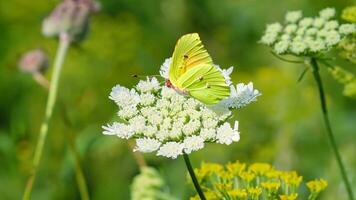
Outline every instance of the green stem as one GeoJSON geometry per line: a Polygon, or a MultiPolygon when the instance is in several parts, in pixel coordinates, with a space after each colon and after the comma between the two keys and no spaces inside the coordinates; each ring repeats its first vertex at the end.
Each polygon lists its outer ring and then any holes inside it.
{"type": "Polygon", "coordinates": [[[86,181],[83,171],[81,166],[79,153],[77,151],[75,147],[74,140],[71,135],[68,135],[67,137],[68,139],[70,150],[72,153],[74,159],[75,165],[75,170],[76,178],[79,190],[80,195],[82,200],[88,200],[90,199],[86,181]]]}
{"type": "Polygon", "coordinates": [[[352,191],[350,182],[348,180],[345,168],[340,155],[331,126],[329,118],[328,113],[325,96],[323,87],[321,77],[319,73],[319,67],[316,58],[312,58],[311,60],[311,64],[313,68],[313,72],[314,78],[317,84],[319,92],[320,100],[322,111],[323,117],[326,127],[328,135],[329,140],[331,144],[333,151],[337,161],[338,166],[341,172],[342,177],[350,200],[354,200],[353,193],[352,191]]]}
{"type": "Polygon", "coordinates": [[[35,150],[33,161],[33,168],[30,176],[27,182],[25,190],[23,196],[23,200],[27,200],[31,198],[30,197],[35,180],[39,165],[42,155],[43,149],[47,135],[48,131],[48,124],[51,118],[56,99],[57,93],[58,85],[60,74],[67,50],[70,44],[70,39],[67,33],[62,33],[59,38],[59,44],[52,74],[52,79],[50,85],[45,114],[45,117],[41,125],[40,131],[35,150]]]}
{"type": "MultiPolygon", "coordinates": [[[[66,137],[68,141],[69,147],[69,149],[73,157],[74,161],[76,179],[78,186],[80,195],[82,200],[89,200],[90,198],[84,173],[82,168],[80,160],[80,156],[76,148],[74,135],[70,130],[66,131],[66,137]]],[[[73,129],[74,126],[69,117],[68,114],[67,110],[63,101],[59,102],[61,108],[61,112],[64,123],[66,124],[68,128],[73,129]]]]}
{"type": "Polygon", "coordinates": [[[183,154],[184,160],[190,175],[190,176],[192,180],[196,190],[201,200],[206,200],[206,199],[202,190],[197,179],[194,171],[192,167],[191,163],[189,159],[189,156],[187,154],[183,154]]]}

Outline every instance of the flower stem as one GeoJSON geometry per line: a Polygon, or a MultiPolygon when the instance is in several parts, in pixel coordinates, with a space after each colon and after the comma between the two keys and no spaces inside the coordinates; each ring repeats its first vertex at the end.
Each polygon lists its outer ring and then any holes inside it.
{"type": "Polygon", "coordinates": [[[188,170],[191,178],[195,187],[196,190],[201,200],[206,200],[206,199],[202,190],[197,179],[193,169],[191,163],[189,159],[189,156],[187,154],[183,154],[184,160],[188,170]]]}
{"type": "Polygon", "coordinates": [[[138,152],[133,152],[133,151],[135,147],[135,145],[133,141],[129,140],[128,142],[128,146],[130,150],[131,150],[135,160],[138,165],[140,169],[142,169],[147,166],[146,162],[142,154],[138,152]]]}
{"type": "Polygon", "coordinates": [[[74,125],[71,121],[68,115],[68,113],[65,104],[61,100],[59,97],[59,105],[61,108],[61,112],[63,120],[63,121],[67,126],[69,130],[67,132],[66,130],[66,137],[69,145],[69,149],[73,157],[74,161],[75,172],[76,178],[77,183],[81,199],[82,200],[88,200],[90,199],[86,180],[84,174],[83,169],[81,165],[81,160],[80,155],[76,148],[75,144],[75,140],[74,133],[70,130],[73,129],[74,125]]]}
{"type": "Polygon", "coordinates": [[[313,68],[313,72],[314,78],[317,84],[319,92],[320,100],[322,111],[324,122],[326,126],[327,131],[329,140],[331,144],[333,151],[337,161],[338,166],[341,172],[342,177],[350,200],[354,200],[353,193],[350,183],[347,177],[346,171],[339,152],[331,126],[329,118],[328,113],[326,102],[325,95],[322,83],[321,77],[319,73],[319,67],[316,58],[312,58],[311,60],[311,64],[313,68]]]}
{"type": "Polygon", "coordinates": [[[34,154],[33,163],[33,168],[30,176],[27,182],[25,190],[23,196],[23,200],[27,200],[31,198],[30,197],[35,180],[39,165],[42,155],[43,149],[48,131],[48,124],[51,118],[56,99],[59,79],[61,70],[65,57],[68,48],[70,44],[70,39],[67,33],[62,33],[59,38],[59,44],[52,74],[52,79],[50,83],[50,88],[47,101],[45,113],[45,117],[41,125],[40,130],[39,136],[37,142],[34,154]]]}

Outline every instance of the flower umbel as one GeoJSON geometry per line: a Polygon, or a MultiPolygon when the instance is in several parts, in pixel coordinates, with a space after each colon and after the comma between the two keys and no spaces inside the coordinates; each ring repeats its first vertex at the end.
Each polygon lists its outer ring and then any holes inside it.
{"type": "Polygon", "coordinates": [[[345,37],[356,32],[355,24],[343,24],[341,25],[334,19],[335,15],[335,8],[327,8],[320,11],[318,16],[313,18],[309,17],[302,18],[302,11],[291,11],[286,14],[285,21],[283,25],[279,23],[275,23],[267,25],[265,32],[260,41],[261,43],[271,47],[275,53],[280,55],[287,54],[307,56],[317,55],[317,54],[328,51],[339,43],[345,37]]]}
{"type": "MultiPolygon", "coordinates": [[[[136,86],[131,89],[118,85],[112,88],[109,98],[115,102],[119,108],[118,115],[122,121],[103,126],[103,134],[108,135],[115,135],[123,139],[136,139],[136,146],[134,150],[145,153],[156,152],[156,155],[174,159],[185,153],[187,154],[202,149],[207,142],[224,144],[228,145],[239,141],[240,137],[238,129],[238,123],[236,120],[233,127],[227,120],[232,115],[231,108],[240,108],[256,100],[260,93],[254,89],[252,83],[245,85],[241,83],[235,87],[231,85],[231,96],[225,99],[218,104],[213,106],[208,106],[193,98],[179,93],[173,89],[161,84],[156,78],[147,77],[147,80],[140,80],[136,86]]],[[[160,73],[163,78],[167,78],[169,67],[171,60],[167,58],[161,68],[160,73]]],[[[230,75],[233,69],[232,67],[226,70],[216,66],[224,74],[227,84],[231,83],[230,75]]]]}

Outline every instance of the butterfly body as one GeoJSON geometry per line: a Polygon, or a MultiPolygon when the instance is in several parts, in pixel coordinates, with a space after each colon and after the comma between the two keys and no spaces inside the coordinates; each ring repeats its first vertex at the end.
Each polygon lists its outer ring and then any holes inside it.
{"type": "Polygon", "coordinates": [[[206,104],[215,104],[230,95],[230,90],[223,75],[221,70],[214,66],[211,58],[207,51],[204,47],[197,33],[193,33],[182,36],[178,41],[175,48],[169,68],[169,73],[168,71],[169,78],[166,82],[166,85],[174,89],[181,94],[189,95],[206,104]]]}

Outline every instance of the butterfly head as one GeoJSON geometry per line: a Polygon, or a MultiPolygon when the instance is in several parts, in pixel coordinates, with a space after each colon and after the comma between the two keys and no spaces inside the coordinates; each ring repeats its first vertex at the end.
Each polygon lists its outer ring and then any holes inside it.
{"type": "Polygon", "coordinates": [[[188,93],[185,89],[181,89],[173,85],[169,79],[167,79],[165,83],[166,86],[173,89],[177,92],[182,95],[188,95],[188,93]]]}

